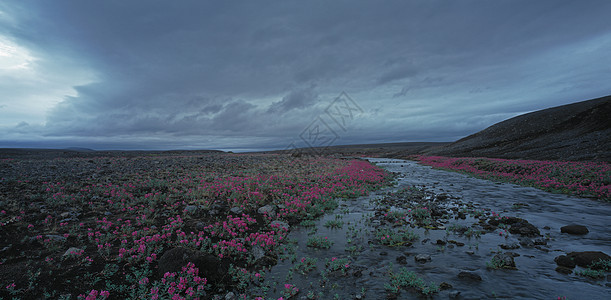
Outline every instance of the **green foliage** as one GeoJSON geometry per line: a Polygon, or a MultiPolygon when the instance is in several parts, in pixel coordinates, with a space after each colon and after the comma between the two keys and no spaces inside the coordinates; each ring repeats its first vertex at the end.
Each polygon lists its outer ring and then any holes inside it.
{"type": "Polygon", "coordinates": [[[413,289],[420,293],[424,295],[430,295],[439,291],[439,287],[433,282],[426,284],[424,280],[418,276],[415,272],[409,271],[404,267],[400,269],[398,273],[392,272],[392,265],[389,272],[390,283],[385,284],[386,291],[392,294],[398,294],[401,289],[413,289]]]}
{"type": "Polygon", "coordinates": [[[582,270],[576,271],[576,274],[581,276],[593,278],[604,278],[606,274],[606,273],[611,271],[611,260],[604,260],[600,260],[593,263],[587,268],[582,270]]]}
{"type": "Polygon", "coordinates": [[[328,240],[328,238],[327,237],[317,236],[313,236],[315,237],[310,237],[307,242],[307,246],[310,247],[320,249],[329,249],[333,243],[332,241],[328,240]]]}
{"type": "Polygon", "coordinates": [[[344,222],[340,220],[328,220],[324,225],[325,227],[333,229],[341,229],[343,226],[344,222]]]}
{"type": "Polygon", "coordinates": [[[338,274],[344,276],[348,274],[348,271],[350,267],[350,263],[348,259],[346,258],[338,258],[334,257],[330,260],[327,260],[326,264],[325,265],[325,271],[328,273],[338,274]]]}
{"type": "Polygon", "coordinates": [[[408,229],[395,230],[387,228],[378,228],[375,232],[375,239],[379,242],[384,245],[390,246],[392,247],[399,246],[418,240],[419,236],[408,229]]]}
{"type": "Polygon", "coordinates": [[[305,275],[309,273],[317,268],[317,259],[315,258],[303,257],[298,264],[294,265],[291,269],[292,270],[299,273],[303,275],[305,275]]]}

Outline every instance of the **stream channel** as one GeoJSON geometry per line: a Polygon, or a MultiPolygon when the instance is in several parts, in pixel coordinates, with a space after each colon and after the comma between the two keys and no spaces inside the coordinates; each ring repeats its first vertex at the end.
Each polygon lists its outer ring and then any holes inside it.
{"type": "Polygon", "coordinates": [[[265,273],[265,283],[251,291],[268,299],[288,298],[293,299],[417,299],[421,298],[446,299],[485,299],[494,298],[517,299],[611,299],[611,280],[608,272],[603,278],[595,279],[577,274],[581,267],[577,267],[570,275],[556,271],[555,258],[573,251],[600,251],[611,255],[611,203],[545,192],[538,189],[478,179],[462,174],[434,169],[410,161],[372,157],[369,161],[397,174],[396,185],[356,199],[341,200],[337,209],[309,226],[293,226],[288,237],[293,241],[293,251],[265,273]],[[389,293],[390,273],[399,274],[401,269],[413,272],[427,284],[433,281],[440,290],[428,296],[423,295],[414,288],[401,288],[398,293],[389,293]],[[514,234],[509,232],[509,226],[489,226],[489,219],[495,215],[520,218],[535,226],[538,234],[514,234]],[[384,230],[411,234],[410,242],[385,243],[380,234],[384,230]],[[495,254],[507,254],[514,259],[515,269],[491,267],[495,254]],[[585,225],[590,231],[585,235],[572,235],[561,233],[560,228],[569,224],[585,225]],[[325,237],[333,243],[328,250],[307,246],[308,240],[315,237],[325,237]],[[291,284],[300,290],[293,295],[285,288],[285,284],[291,284]]]}

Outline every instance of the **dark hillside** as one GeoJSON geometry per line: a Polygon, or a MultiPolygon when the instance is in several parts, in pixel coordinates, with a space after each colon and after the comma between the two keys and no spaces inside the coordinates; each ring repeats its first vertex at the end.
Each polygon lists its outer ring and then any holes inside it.
{"type": "Polygon", "coordinates": [[[611,161],[611,95],[601,98],[550,108],[521,115],[504,121],[491,126],[486,129],[466,137],[443,147],[424,151],[428,155],[486,157],[521,159],[552,160],[588,160],[611,161]]]}

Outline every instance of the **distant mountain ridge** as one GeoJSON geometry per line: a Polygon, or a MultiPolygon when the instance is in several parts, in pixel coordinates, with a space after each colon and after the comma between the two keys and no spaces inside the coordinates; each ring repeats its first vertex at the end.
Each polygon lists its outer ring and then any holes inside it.
{"type": "Polygon", "coordinates": [[[588,160],[611,161],[611,96],[599,98],[541,110],[517,116],[493,125],[481,131],[444,146],[425,150],[424,154],[429,155],[483,157],[547,160],[588,160]]]}

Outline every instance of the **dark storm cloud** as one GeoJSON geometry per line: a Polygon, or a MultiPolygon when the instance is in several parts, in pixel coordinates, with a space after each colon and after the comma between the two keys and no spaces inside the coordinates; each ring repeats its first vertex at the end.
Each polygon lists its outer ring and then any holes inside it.
{"type": "MultiPolygon", "coordinates": [[[[10,37],[31,51],[40,62],[63,61],[46,67],[58,73],[78,74],[76,66],[95,73],[95,82],[73,86],[73,92],[58,100],[38,124],[28,119],[28,127],[3,124],[17,140],[37,139],[63,139],[98,145],[119,145],[123,142],[153,147],[192,146],[195,138],[212,147],[261,147],[286,144],[300,133],[342,90],[350,93],[365,111],[351,132],[343,132],[341,141],[352,142],[415,140],[447,140],[461,137],[519,113],[604,95],[611,91],[601,83],[610,81],[611,26],[608,21],[611,5],[609,1],[473,1],[457,2],[435,1],[345,1],[219,2],[185,1],[174,3],[163,1],[8,1],[0,10],[12,18],[0,19],[3,28],[0,33],[10,37]]],[[[20,95],[29,89],[15,89],[10,95],[20,95]]]]}
{"type": "Polygon", "coordinates": [[[281,101],[275,102],[270,105],[268,112],[273,113],[281,113],[287,112],[294,109],[301,109],[305,108],[310,107],[318,101],[319,101],[318,95],[315,91],[315,85],[308,88],[292,91],[287,95],[283,97],[281,101]]]}

